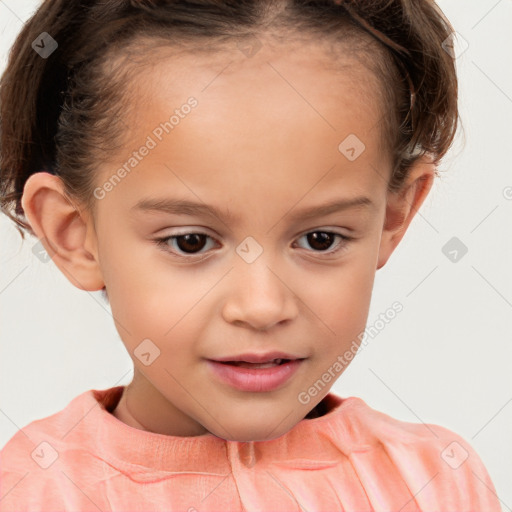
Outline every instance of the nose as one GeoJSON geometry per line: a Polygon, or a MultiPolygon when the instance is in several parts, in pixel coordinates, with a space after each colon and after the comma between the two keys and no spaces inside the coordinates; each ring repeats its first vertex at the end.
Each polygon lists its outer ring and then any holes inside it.
{"type": "Polygon", "coordinates": [[[298,314],[297,299],[293,291],[293,283],[289,283],[285,277],[280,275],[278,271],[274,270],[267,259],[263,257],[264,253],[256,261],[249,263],[238,261],[231,272],[226,284],[228,288],[222,312],[225,320],[230,323],[237,325],[242,325],[257,330],[267,330],[278,324],[293,320],[298,314]]]}

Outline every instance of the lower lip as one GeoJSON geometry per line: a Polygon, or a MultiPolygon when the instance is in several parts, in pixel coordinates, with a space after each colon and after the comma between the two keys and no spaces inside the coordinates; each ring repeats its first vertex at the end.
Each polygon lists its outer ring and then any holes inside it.
{"type": "Polygon", "coordinates": [[[243,391],[256,392],[266,392],[274,390],[281,386],[297,371],[303,360],[297,359],[276,366],[265,368],[255,369],[240,367],[211,360],[207,360],[213,371],[221,380],[230,385],[243,391]]]}

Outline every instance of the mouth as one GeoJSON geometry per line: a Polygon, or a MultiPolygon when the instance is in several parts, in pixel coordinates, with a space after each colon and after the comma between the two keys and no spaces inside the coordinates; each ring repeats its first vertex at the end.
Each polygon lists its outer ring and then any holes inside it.
{"type": "Polygon", "coordinates": [[[306,358],[297,358],[293,356],[285,357],[274,357],[270,358],[267,356],[247,355],[236,357],[231,360],[227,357],[222,360],[208,360],[209,366],[214,376],[225,384],[243,391],[254,392],[267,392],[275,390],[282,387],[298,370],[306,358]],[[254,361],[246,361],[251,358],[254,361]]]}
{"type": "Polygon", "coordinates": [[[280,364],[284,361],[303,359],[302,357],[280,351],[275,350],[262,353],[247,353],[213,359],[215,362],[228,363],[233,364],[246,362],[255,364],[259,363],[280,364]]]}
{"type": "Polygon", "coordinates": [[[229,365],[237,367],[253,369],[257,369],[270,368],[284,364],[285,364],[291,361],[291,359],[278,358],[267,362],[259,363],[255,363],[244,361],[215,361],[225,365],[229,365]]]}

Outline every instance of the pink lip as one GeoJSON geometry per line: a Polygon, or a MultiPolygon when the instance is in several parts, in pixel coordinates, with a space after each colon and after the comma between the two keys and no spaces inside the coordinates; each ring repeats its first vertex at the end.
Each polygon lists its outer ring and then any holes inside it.
{"type": "MultiPolygon", "coordinates": [[[[255,369],[239,367],[213,360],[208,360],[208,364],[216,376],[226,383],[243,391],[256,392],[266,392],[274,390],[281,386],[297,371],[303,360],[301,359],[294,359],[277,366],[266,368],[255,369]]],[[[276,359],[275,356],[270,359],[276,359]]]]}

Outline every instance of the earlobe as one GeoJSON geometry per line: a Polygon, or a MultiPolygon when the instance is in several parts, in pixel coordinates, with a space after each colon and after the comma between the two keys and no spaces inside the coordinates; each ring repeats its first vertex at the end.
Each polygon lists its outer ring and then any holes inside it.
{"type": "Polygon", "coordinates": [[[400,191],[389,193],[386,208],[386,214],[381,239],[378,259],[376,268],[379,269],[384,266],[395,249],[405,234],[412,220],[427,196],[432,186],[435,174],[435,165],[432,159],[428,154],[422,157],[412,166],[406,181],[400,191]]]}
{"type": "Polygon", "coordinates": [[[21,203],[26,217],[32,229],[43,245],[54,262],[72,284],[80,289],[91,291],[100,290],[104,285],[97,256],[86,249],[87,236],[91,236],[92,230],[88,229],[89,216],[84,212],[79,212],[66,196],[64,186],[60,178],[45,172],[38,172],[28,178],[25,184],[21,203]]]}

